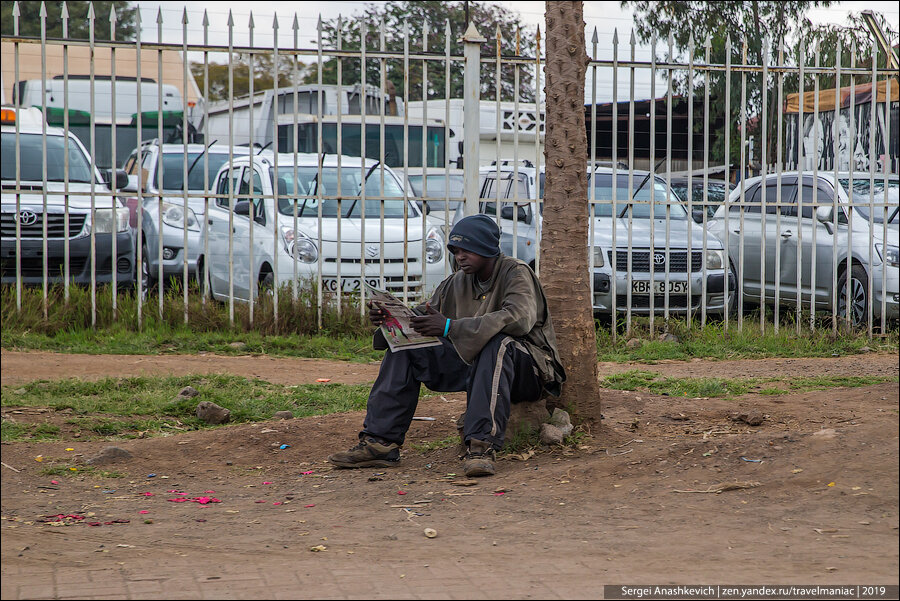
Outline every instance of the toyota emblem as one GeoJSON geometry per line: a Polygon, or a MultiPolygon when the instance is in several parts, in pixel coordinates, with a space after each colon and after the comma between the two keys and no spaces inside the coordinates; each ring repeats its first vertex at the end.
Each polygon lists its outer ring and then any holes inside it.
{"type": "Polygon", "coordinates": [[[659,266],[664,265],[665,265],[666,257],[664,253],[654,253],[653,258],[654,264],[659,266]]]}
{"type": "Polygon", "coordinates": [[[29,226],[33,225],[37,222],[38,218],[37,214],[30,210],[21,210],[18,216],[19,223],[23,226],[29,226]]]}
{"type": "Polygon", "coordinates": [[[379,254],[378,247],[374,245],[366,245],[366,255],[370,258],[377,258],[379,254]]]}

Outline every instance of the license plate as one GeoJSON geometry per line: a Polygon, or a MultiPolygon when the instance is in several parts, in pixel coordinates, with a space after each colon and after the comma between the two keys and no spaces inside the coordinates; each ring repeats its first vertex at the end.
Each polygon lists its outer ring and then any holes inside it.
{"type": "MultiPolygon", "coordinates": [[[[650,294],[651,290],[651,282],[647,280],[634,280],[632,283],[632,294],[650,294]]],[[[686,294],[688,283],[683,281],[670,281],[668,284],[668,292],[671,294],[686,294]]],[[[653,294],[664,294],[666,290],[666,281],[652,281],[653,294]]]]}
{"type": "MultiPolygon", "coordinates": [[[[340,291],[344,293],[351,293],[360,291],[361,282],[360,278],[351,278],[341,278],[340,291]]],[[[324,291],[337,292],[338,290],[337,278],[323,278],[322,285],[324,291]]],[[[380,283],[379,278],[366,278],[366,282],[371,286],[378,288],[380,283]]]]}

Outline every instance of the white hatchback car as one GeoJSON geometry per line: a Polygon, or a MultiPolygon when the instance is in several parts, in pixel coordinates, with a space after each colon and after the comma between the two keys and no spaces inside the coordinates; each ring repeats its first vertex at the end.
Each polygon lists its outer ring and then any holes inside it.
{"type": "Polygon", "coordinates": [[[404,187],[392,170],[375,160],[344,156],[326,155],[320,165],[316,154],[296,154],[282,154],[273,156],[272,152],[239,158],[221,168],[215,179],[215,197],[206,219],[209,253],[210,290],[215,299],[227,300],[232,291],[236,299],[251,301],[263,287],[299,281],[301,286],[315,285],[320,276],[324,292],[356,294],[364,283],[410,298],[422,298],[431,293],[444,277],[445,244],[440,229],[430,222],[414,203],[404,198],[404,187]]]}

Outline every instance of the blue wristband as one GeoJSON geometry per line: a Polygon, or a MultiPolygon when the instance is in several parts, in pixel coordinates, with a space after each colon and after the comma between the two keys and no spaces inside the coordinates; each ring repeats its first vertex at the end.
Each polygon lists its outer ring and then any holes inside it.
{"type": "Polygon", "coordinates": [[[445,328],[443,335],[444,337],[448,337],[450,327],[451,319],[447,318],[445,328]]]}

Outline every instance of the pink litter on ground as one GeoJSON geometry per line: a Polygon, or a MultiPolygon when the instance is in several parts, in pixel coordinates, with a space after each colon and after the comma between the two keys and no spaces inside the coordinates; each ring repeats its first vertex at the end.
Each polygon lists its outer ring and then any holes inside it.
{"type": "Polygon", "coordinates": [[[264,485],[268,485],[273,483],[269,481],[265,481],[261,483],[264,485]]]}
{"type": "Polygon", "coordinates": [[[302,475],[308,475],[313,474],[313,471],[304,471],[306,472],[301,472],[302,475]]]}
{"type": "Polygon", "coordinates": [[[189,500],[185,498],[175,498],[173,499],[168,499],[169,502],[174,502],[179,503],[186,502],[189,500]]]}
{"type": "Polygon", "coordinates": [[[51,484],[52,484],[56,485],[60,483],[56,480],[51,480],[51,484]]]}
{"type": "Polygon", "coordinates": [[[265,503],[268,501],[262,500],[259,500],[255,501],[255,503],[265,503]]]}
{"type": "Polygon", "coordinates": [[[397,495],[404,495],[408,494],[406,492],[401,490],[402,491],[398,491],[397,495]]]}
{"type": "Polygon", "coordinates": [[[204,493],[209,494],[211,494],[215,492],[214,490],[206,490],[208,491],[204,491],[204,493]]]}
{"type": "Polygon", "coordinates": [[[281,505],[284,503],[282,502],[274,502],[271,504],[276,505],[281,505]]]}
{"type": "Polygon", "coordinates": [[[142,492],[144,493],[139,493],[143,496],[148,496],[146,497],[154,496],[154,493],[148,492],[142,492]]]}
{"type": "Polygon", "coordinates": [[[309,504],[304,506],[306,507],[304,508],[308,508],[315,507],[315,504],[309,504]]]}
{"type": "Polygon", "coordinates": [[[149,512],[149,510],[140,510],[139,513],[142,514],[148,514],[149,512]]]}
{"type": "Polygon", "coordinates": [[[176,489],[166,491],[169,493],[179,493],[181,492],[176,489]]]}
{"type": "Polygon", "coordinates": [[[202,496],[204,497],[199,497],[191,499],[192,502],[196,502],[204,505],[207,504],[211,502],[219,502],[218,500],[207,496],[202,496]]]}
{"type": "Polygon", "coordinates": [[[501,496],[505,494],[505,492],[498,492],[493,494],[495,495],[493,496],[501,496]]]}

